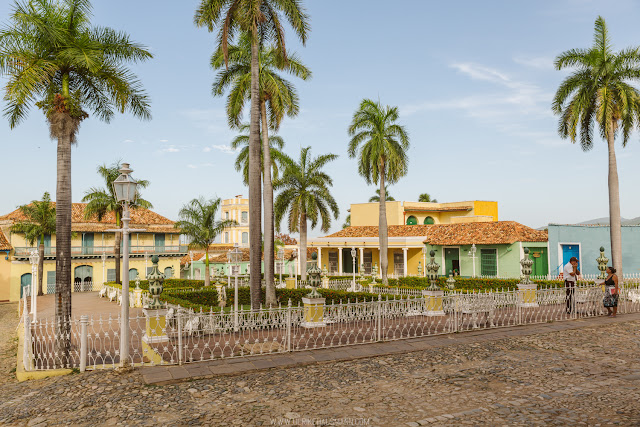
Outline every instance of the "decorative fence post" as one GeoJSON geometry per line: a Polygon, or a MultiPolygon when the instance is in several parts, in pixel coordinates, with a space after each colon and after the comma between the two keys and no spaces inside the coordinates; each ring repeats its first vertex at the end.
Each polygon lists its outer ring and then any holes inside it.
{"type": "Polygon", "coordinates": [[[443,303],[444,291],[440,290],[436,283],[440,266],[435,261],[435,251],[431,250],[430,255],[431,259],[430,263],[426,266],[431,285],[427,290],[422,291],[423,298],[425,299],[426,310],[425,315],[430,316],[444,316],[443,303]]]}
{"type": "Polygon", "coordinates": [[[536,296],[537,284],[531,281],[530,277],[532,270],[533,261],[529,257],[529,249],[524,247],[524,258],[520,261],[522,274],[521,277],[521,281],[517,286],[519,291],[518,306],[522,308],[529,307],[538,307],[537,299],[536,296]]]}
{"type": "Polygon", "coordinates": [[[381,294],[378,294],[378,300],[376,318],[377,340],[378,341],[384,341],[384,338],[382,334],[382,321],[383,317],[382,314],[383,308],[383,303],[381,294]]]}
{"type": "Polygon", "coordinates": [[[291,352],[292,342],[292,338],[291,334],[292,330],[292,317],[291,313],[292,307],[292,302],[290,297],[288,300],[288,302],[286,320],[286,338],[287,346],[286,344],[287,352],[291,352]]]}
{"type": "Polygon", "coordinates": [[[149,290],[152,300],[147,307],[142,309],[146,317],[146,328],[145,333],[142,338],[143,360],[157,365],[163,362],[162,356],[156,352],[154,347],[150,344],[155,344],[169,341],[166,331],[166,318],[167,310],[162,302],[159,301],[159,296],[163,290],[164,275],[159,271],[158,266],[159,257],[153,254],[152,261],[152,272],[148,275],[149,285],[149,290]]]}
{"type": "Polygon", "coordinates": [[[88,352],[88,345],[87,328],[89,321],[88,315],[82,315],[80,319],[81,330],[80,345],[80,368],[79,366],[81,372],[85,372],[86,368],[88,352]]]}
{"type": "MultiPolygon", "coordinates": [[[[309,328],[310,327],[316,327],[325,326],[326,324],[324,320],[324,309],[325,299],[317,290],[318,285],[319,287],[321,281],[320,278],[321,271],[316,262],[308,269],[307,273],[309,277],[309,283],[313,290],[302,299],[304,306],[304,322],[301,323],[301,326],[309,328]]],[[[312,253],[312,260],[316,261],[317,257],[317,253],[312,253]]]]}
{"type": "Polygon", "coordinates": [[[24,334],[23,357],[23,364],[25,371],[31,371],[33,364],[32,359],[31,326],[30,319],[27,306],[27,299],[25,294],[23,298],[24,302],[23,316],[24,334]]]}

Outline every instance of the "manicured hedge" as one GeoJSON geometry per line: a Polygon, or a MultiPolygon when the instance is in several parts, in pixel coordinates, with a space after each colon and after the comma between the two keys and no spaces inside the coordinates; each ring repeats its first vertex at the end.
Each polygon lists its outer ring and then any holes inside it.
{"type": "MultiPolygon", "coordinates": [[[[484,290],[517,289],[517,285],[521,281],[518,279],[489,279],[461,277],[455,277],[455,289],[468,290],[484,290]]],[[[397,279],[388,279],[389,287],[395,287],[421,289],[426,288],[430,286],[430,282],[428,278],[420,277],[405,277],[397,279]]],[[[541,286],[563,286],[563,282],[557,281],[540,280],[534,282],[541,286]]],[[[439,277],[436,284],[442,289],[447,289],[447,283],[448,277],[439,277]]]]}

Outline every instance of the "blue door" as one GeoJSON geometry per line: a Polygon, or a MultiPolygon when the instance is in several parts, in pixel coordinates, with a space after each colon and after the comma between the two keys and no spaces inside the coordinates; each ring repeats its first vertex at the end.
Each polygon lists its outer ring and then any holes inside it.
{"type": "MultiPolygon", "coordinates": [[[[579,246],[576,244],[572,245],[562,245],[563,263],[563,268],[567,265],[572,257],[576,257],[579,261],[580,259],[579,246]]],[[[578,265],[579,267],[579,262],[578,265]]]]}
{"type": "Polygon", "coordinates": [[[20,296],[21,298],[26,295],[30,295],[29,289],[32,283],[32,276],[31,272],[26,274],[21,275],[21,292],[20,296]]]}

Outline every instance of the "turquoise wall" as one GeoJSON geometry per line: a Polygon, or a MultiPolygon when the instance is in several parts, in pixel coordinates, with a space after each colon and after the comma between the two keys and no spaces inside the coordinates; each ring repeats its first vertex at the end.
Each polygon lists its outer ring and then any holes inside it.
{"type": "MultiPolygon", "coordinates": [[[[596,260],[600,255],[599,247],[604,246],[606,257],[610,259],[609,265],[612,265],[611,253],[610,232],[609,226],[587,226],[550,224],[548,228],[549,236],[549,247],[550,261],[549,266],[551,274],[558,274],[558,268],[561,263],[559,256],[561,252],[560,246],[564,243],[580,243],[580,266],[583,274],[599,274],[596,260]]],[[[624,274],[640,273],[640,258],[638,254],[640,250],[640,226],[622,226],[622,256],[623,270],[624,274]]]]}

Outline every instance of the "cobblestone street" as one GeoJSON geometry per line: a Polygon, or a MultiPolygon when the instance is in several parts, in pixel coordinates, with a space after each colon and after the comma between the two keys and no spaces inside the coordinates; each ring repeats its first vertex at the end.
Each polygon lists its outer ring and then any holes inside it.
{"type": "Polygon", "coordinates": [[[162,386],[145,385],[139,372],[123,373],[102,371],[17,383],[11,370],[15,367],[16,304],[2,304],[0,308],[0,329],[2,364],[0,399],[0,424],[15,425],[153,425],[157,424],[174,425],[371,425],[636,425],[640,423],[640,362],[638,358],[640,343],[640,322],[611,323],[603,317],[601,326],[447,347],[398,355],[256,372],[233,377],[219,377],[162,386]]]}

